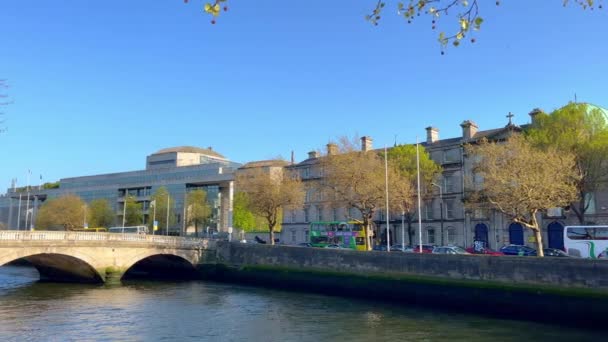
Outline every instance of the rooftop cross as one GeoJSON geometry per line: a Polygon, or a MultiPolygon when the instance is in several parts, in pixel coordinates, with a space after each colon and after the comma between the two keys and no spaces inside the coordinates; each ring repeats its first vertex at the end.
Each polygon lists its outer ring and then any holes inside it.
{"type": "Polygon", "coordinates": [[[514,113],[513,115],[510,111],[508,115],[505,116],[509,119],[508,125],[512,125],[512,117],[514,117],[514,113]]]}

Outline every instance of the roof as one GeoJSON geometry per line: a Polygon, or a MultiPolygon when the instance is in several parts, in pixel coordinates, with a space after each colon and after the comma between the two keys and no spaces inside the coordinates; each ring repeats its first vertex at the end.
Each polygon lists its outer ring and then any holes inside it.
{"type": "Polygon", "coordinates": [[[246,168],[267,167],[283,167],[289,165],[288,161],[277,159],[275,160],[265,160],[249,162],[240,167],[242,169],[246,168]]]}
{"type": "Polygon", "coordinates": [[[173,147],[162,149],[152,154],[176,153],[178,152],[187,153],[197,153],[226,159],[224,156],[214,151],[210,148],[202,148],[190,146],[180,146],[176,147],[173,147]]]}

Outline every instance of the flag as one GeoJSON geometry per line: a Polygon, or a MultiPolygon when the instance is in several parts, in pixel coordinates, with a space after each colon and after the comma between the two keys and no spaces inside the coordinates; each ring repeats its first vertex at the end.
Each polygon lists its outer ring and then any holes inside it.
{"type": "Polygon", "coordinates": [[[155,200],[151,200],[153,201],[150,201],[150,206],[155,206],[156,205],[156,201],[155,200]]]}
{"type": "Polygon", "coordinates": [[[33,213],[33,209],[35,208],[31,208],[27,210],[27,214],[32,214],[33,213]]]}
{"type": "Polygon", "coordinates": [[[37,190],[41,190],[42,184],[42,175],[40,175],[40,180],[39,189],[37,190]]]}

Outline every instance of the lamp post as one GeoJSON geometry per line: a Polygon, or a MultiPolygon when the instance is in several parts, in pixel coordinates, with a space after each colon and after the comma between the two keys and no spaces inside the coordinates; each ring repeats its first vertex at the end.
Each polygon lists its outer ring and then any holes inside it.
{"type": "Polygon", "coordinates": [[[439,189],[440,199],[440,231],[441,237],[440,241],[442,246],[444,245],[444,233],[443,220],[444,222],[443,213],[443,200],[442,189],[439,185],[435,183],[431,183],[431,184],[439,189]]]}

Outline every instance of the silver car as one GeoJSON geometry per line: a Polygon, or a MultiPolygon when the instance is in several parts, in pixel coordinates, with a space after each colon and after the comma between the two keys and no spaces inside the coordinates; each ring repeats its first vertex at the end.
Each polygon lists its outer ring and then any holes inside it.
{"type": "Polygon", "coordinates": [[[456,246],[443,246],[439,247],[435,247],[432,252],[434,254],[471,254],[464,249],[460,247],[456,246]]]}

